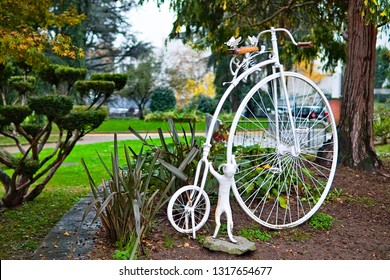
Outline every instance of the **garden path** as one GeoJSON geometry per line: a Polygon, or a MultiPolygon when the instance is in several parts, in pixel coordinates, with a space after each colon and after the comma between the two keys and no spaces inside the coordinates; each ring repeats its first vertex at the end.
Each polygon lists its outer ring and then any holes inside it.
{"type": "MultiPolygon", "coordinates": [[[[114,137],[114,133],[92,133],[85,135],[82,139],[77,142],[77,145],[82,145],[95,143],[102,142],[108,142],[113,141],[114,137]]],[[[117,139],[120,140],[134,140],[138,139],[134,134],[130,133],[119,133],[121,134],[117,134],[117,139]]],[[[17,147],[13,145],[9,145],[11,146],[2,146],[3,149],[10,153],[15,153],[19,151],[17,147]]],[[[141,137],[146,135],[151,138],[157,138],[159,137],[158,133],[141,133],[141,137]]],[[[47,143],[44,148],[51,148],[55,147],[56,143],[47,143]]],[[[169,136],[169,133],[165,133],[164,136],[167,137],[169,136]]]]}

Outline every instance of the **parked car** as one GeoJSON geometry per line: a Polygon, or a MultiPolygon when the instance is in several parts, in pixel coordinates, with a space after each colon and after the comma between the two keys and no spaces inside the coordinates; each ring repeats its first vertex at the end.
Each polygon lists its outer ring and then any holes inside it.
{"type": "Polygon", "coordinates": [[[325,107],[317,106],[301,106],[303,107],[297,106],[293,111],[294,116],[301,117],[299,118],[317,119],[321,119],[326,120],[328,113],[325,107]]]}

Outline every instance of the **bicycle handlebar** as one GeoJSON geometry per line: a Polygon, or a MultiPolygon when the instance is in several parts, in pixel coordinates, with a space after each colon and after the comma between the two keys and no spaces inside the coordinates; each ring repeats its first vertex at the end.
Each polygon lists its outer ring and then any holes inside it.
{"type": "MultiPolygon", "coordinates": [[[[305,48],[314,46],[314,43],[310,41],[306,42],[296,42],[291,33],[287,29],[283,28],[270,28],[272,29],[265,30],[261,32],[257,35],[257,41],[259,41],[260,36],[266,33],[271,33],[274,37],[276,32],[284,32],[288,34],[293,44],[299,47],[305,48]]],[[[241,55],[247,53],[259,51],[259,48],[256,46],[244,46],[246,47],[228,49],[230,53],[236,55],[241,55]]]]}
{"type": "Polygon", "coordinates": [[[314,43],[310,41],[308,42],[296,42],[292,35],[290,31],[284,28],[271,28],[271,29],[260,32],[257,37],[257,40],[259,40],[260,36],[266,33],[269,33],[274,34],[277,32],[284,32],[288,34],[293,44],[299,47],[313,47],[314,45],[314,43]]]}

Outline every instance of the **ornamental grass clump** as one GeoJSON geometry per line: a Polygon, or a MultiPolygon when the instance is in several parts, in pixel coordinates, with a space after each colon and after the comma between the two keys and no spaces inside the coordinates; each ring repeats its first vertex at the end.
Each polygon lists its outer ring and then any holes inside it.
{"type": "Polygon", "coordinates": [[[159,194],[159,189],[152,189],[151,180],[153,176],[157,160],[159,156],[159,151],[153,153],[153,155],[145,156],[143,149],[137,154],[124,146],[126,164],[122,166],[119,165],[117,138],[115,134],[114,141],[114,152],[111,157],[111,167],[107,166],[98,153],[98,156],[106,170],[108,179],[103,179],[102,184],[96,184],[92,178],[91,174],[83,159],[82,163],[88,176],[94,199],[90,206],[85,210],[83,221],[94,207],[96,211],[95,219],[99,217],[106,232],[112,243],[120,247],[126,247],[130,244],[132,249],[129,255],[129,259],[136,259],[139,250],[142,238],[149,231],[155,220],[155,216],[164,204],[163,194],[159,194]],[[131,158],[129,151],[133,154],[131,158]]]}

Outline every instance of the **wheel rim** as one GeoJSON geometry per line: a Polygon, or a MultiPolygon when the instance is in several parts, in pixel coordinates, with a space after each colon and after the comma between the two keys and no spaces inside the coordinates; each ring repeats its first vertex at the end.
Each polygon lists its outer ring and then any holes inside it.
{"type": "Polygon", "coordinates": [[[280,75],[279,73],[270,76],[257,84],[246,96],[238,109],[232,124],[228,141],[227,155],[228,159],[234,154],[239,169],[235,177],[235,183],[233,191],[241,207],[256,221],[265,226],[276,229],[296,226],[304,222],[314,214],[323,202],[332,183],[336,167],[337,153],[337,139],[336,128],[330,106],[320,89],[312,82],[300,74],[286,72],[286,80],[290,106],[293,123],[289,119],[287,102],[281,98],[280,75]],[[277,120],[270,109],[276,106],[279,110],[279,116],[277,120]],[[291,127],[293,124],[296,130],[297,144],[296,149],[291,127]],[[276,134],[278,126],[280,133],[276,134]]]}
{"type": "Polygon", "coordinates": [[[172,226],[178,231],[184,233],[191,233],[193,228],[192,223],[192,215],[191,211],[194,210],[195,231],[198,231],[206,222],[208,218],[210,211],[210,204],[208,196],[205,192],[198,187],[190,185],[183,187],[176,191],[172,197],[169,202],[167,211],[168,213],[168,218],[172,226]],[[200,191],[200,198],[198,202],[195,207],[192,207],[196,199],[199,194],[200,191]]]}

